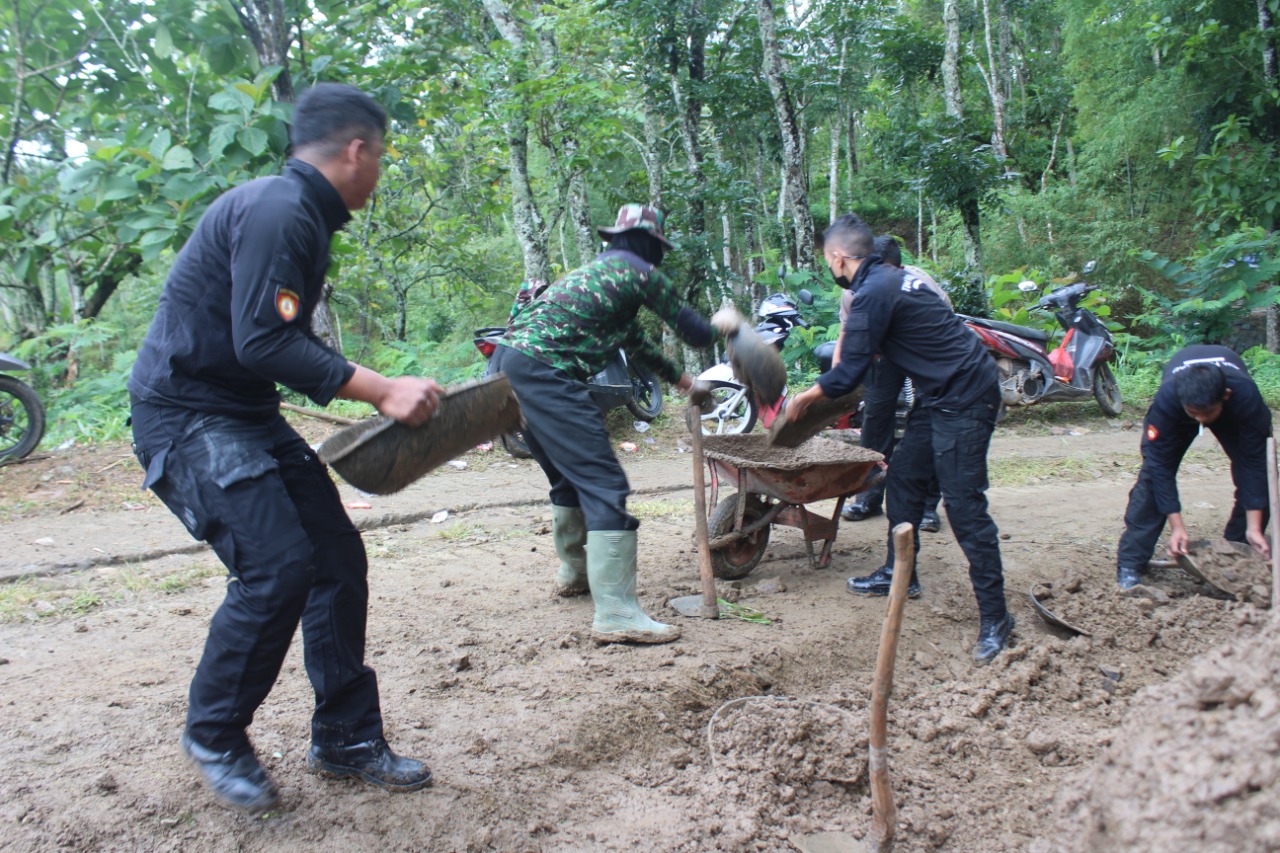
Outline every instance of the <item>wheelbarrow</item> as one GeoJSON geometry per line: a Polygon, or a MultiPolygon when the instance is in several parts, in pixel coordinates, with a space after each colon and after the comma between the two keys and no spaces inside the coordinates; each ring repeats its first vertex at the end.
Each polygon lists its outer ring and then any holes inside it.
{"type": "Polygon", "coordinates": [[[747,576],[759,563],[767,547],[773,523],[802,529],[810,565],[816,569],[828,567],[845,499],[875,485],[884,475],[881,454],[849,443],[814,436],[795,449],[770,445],[766,434],[705,436],[702,450],[710,472],[710,510],[707,528],[713,574],[719,579],[738,579],[747,576]],[[829,519],[806,508],[805,504],[837,498],[833,515],[829,519]],[[721,499],[719,493],[722,480],[738,491],[721,499]],[[822,542],[820,553],[815,554],[814,542],[822,542]]]}

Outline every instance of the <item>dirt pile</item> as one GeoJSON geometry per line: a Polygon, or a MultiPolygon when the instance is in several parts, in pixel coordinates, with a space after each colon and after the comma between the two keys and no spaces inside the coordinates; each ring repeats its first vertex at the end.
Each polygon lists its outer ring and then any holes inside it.
{"type": "Polygon", "coordinates": [[[1266,562],[1247,544],[1219,539],[1215,540],[1202,540],[1192,543],[1188,554],[1179,558],[1179,563],[1191,574],[1236,600],[1247,601],[1259,607],[1269,607],[1271,599],[1271,571],[1266,562]]]}
{"type": "Polygon", "coordinates": [[[766,435],[758,434],[707,436],[704,440],[704,452],[707,456],[744,468],[769,468],[781,471],[795,471],[814,466],[841,465],[877,462],[883,458],[880,454],[860,446],[821,437],[814,437],[795,448],[770,445],[766,435]]]}
{"type": "Polygon", "coordinates": [[[1062,786],[1058,799],[1059,827],[1055,837],[1071,841],[1042,842],[1032,847],[1033,853],[1064,853],[1081,850],[1137,851],[1162,850],[1195,850],[1204,853],[1258,853],[1280,849],[1280,799],[1275,795],[1280,779],[1280,625],[1248,606],[1235,612],[1239,635],[1212,651],[1196,658],[1175,678],[1140,692],[1111,744],[1092,766],[1062,786]]]}

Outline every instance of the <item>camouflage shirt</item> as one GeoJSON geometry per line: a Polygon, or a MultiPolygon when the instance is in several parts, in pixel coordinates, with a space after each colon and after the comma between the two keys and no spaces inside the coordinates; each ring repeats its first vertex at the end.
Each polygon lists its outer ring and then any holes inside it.
{"type": "Polygon", "coordinates": [[[709,345],[712,336],[706,320],[686,306],[668,276],[627,251],[609,250],[555,282],[513,316],[503,344],[564,372],[573,378],[584,382],[605,368],[620,347],[671,384],[680,380],[683,370],[667,358],[658,347],[646,337],[636,321],[640,307],[648,307],[692,346],[709,345]]]}

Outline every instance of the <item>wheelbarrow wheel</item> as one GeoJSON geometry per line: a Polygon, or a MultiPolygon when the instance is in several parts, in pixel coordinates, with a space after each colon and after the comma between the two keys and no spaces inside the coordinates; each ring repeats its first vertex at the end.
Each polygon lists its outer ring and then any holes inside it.
{"type": "MultiPolygon", "coordinates": [[[[711,552],[711,561],[714,576],[720,579],[731,580],[743,578],[758,565],[768,544],[771,526],[767,525],[749,535],[711,552]]],[[[720,501],[714,509],[708,523],[708,534],[712,540],[733,532],[735,528],[738,495],[730,495],[720,501]]],[[[755,495],[748,495],[743,520],[744,527],[761,518],[766,512],[765,502],[755,495]]]]}

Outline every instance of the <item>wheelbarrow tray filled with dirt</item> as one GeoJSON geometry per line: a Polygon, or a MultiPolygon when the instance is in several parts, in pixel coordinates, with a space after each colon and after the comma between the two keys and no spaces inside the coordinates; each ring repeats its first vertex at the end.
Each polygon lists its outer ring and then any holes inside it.
{"type": "Polygon", "coordinates": [[[770,524],[779,523],[803,530],[811,564],[821,568],[829,564],[840,515],[846,498],[870,487],[882,476],[881,454],[849,443],[814,436],[793,449],[770,444],[766,434],[708,436],[703,439],[703,452],[710,473],[711,505],[708,534],[715,576],[725,579],[742,578],[757,565],[768,543],[770,524]],[[805,509],[805,504],[837,498],[835,510],[830,519],[805,509]],[[720,482],[736,487],[738,493],[719,499],[720,482]],[[813,554],[814,541],[824,542],[820,557],[813,554]]]}

